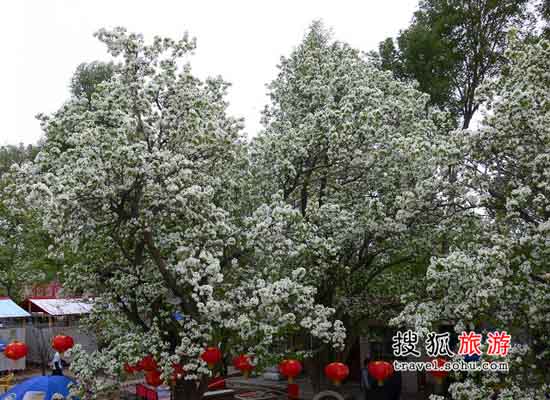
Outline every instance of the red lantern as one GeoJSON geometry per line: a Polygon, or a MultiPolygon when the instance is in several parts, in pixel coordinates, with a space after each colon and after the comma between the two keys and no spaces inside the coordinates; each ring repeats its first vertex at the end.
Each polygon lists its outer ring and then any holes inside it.
{"type": "Polygon", "coordinates": [[[371,361],[368,365],[368,373],[375,378],[378,382],[379,386],[383,386],[383,381],[390,377],[394,372],[392,364],[388,362],[384,361],[371,361]]]}
{"type": "Polygon", "coordinates": [[[340,385],[342,381],[348,377],[349,373],[349,369],[347,365],[343,363],[339,362],[335,362],[328,364],[325,368],[325,375],[336,385],[340,385]]]}
{"type": "Polygon", "coordinates": [[[152,371],[157,369],[158,367],[157,363],[151,355],[146,355],[139,363],[139,367],[140,365],[141,369],[147,372],[152,371]]]}
{"type": "Polygon", "coordinates": [[[233,359],[233,364],[236,369],[240,370],[243,375],[247,378],[250,374],[250,373],[254,368],[255,367],[251,364],[249,356],[245,355],[239,355],[233,359]]]}
{"type": "Polygon", "coordinates": [[[74,346],[74,341],[72,337],[70,336],[60,335],[56,335],[52,340],[52,347],[57,351],[61,353],[63,353],[68,350],[74,346]]]}
{"type": "Polygon", "coordinates": [[[178,380],[182,378],[185,374],[185,371],[181,365],[182,364],[177,363],[173,363],[172,366],[173,371],[172,374],[172,380],[178,380]]]}
{"type": "Polygon", "coordinates": [[[161,377],[161,373],[157,370],[156,369],[154,370],[146,371],[145,378],[147,384],[155,387],[159,386],[163,384],[163,381],[161,377]]]}
{"type": "Polygon", "coordinates": [[[298,360],[290,359],[284,359],[279,365],[279,372],[284,376],[288,378],[288,383],[293,383],[294,378],[299,375],[302,370],[302,365],[298,360]]]}
{"type": "Polygon", "coordinates": [[[222,354],[219,348],[215,347],[209,347],[202,353],[201,358],[209,365],[207,366],[211,369],[221,360],[222,356],[222,354]]]}
{"type": "Polygon", "coordinates": [[[434,359],[438,369],[439,370],[433,370],[428,372],[436,379],[436,380],[438,384],[441,384],[446,376],[450,373],[449,372],[443,369],[448,360],[441,358],[434,359]]]}
{"type": "Polygon", "coordinates": [[[26,344],[22,342],[16,341],[14,341],[6,346],[4,350],[4,355],[8,358],[15,361],[26,356],[28,352],[28,348],[26,344]]]}
{"type": "Polygon", "coordinates": [[[74,348],[74,339],[70,336],[66,336],[66,344],[67,350],[72,348],[73,346],[74,348]]]}

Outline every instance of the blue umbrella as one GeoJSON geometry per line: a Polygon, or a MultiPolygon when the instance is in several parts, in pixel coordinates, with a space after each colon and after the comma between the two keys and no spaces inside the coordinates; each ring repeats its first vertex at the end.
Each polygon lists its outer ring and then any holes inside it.
{"type": "Polygon", "coordinates": [[[5,349],[7,345],[4,341],[0,340],[0,352],[3,352],[5,349]]]}
{"type": "Polygon", "coordinates": [[[42,398],[42,400],[52,400],[55,394],[65,397],[69,396],[69,385],[75,382],[74,381],[64,376],[38,376],[26,380],[19,384],[14,386],[0,396],[0,400],[22,400],[27,393],[37,395],[37,397],[32,396],[30,398],[42,398]],[[40,395],[44,395],[44,397],[38,397],[40,395]]]}

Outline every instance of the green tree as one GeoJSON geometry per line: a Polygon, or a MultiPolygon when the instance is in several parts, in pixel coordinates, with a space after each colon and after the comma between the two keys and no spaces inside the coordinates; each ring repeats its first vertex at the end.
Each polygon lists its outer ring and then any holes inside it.
{"type": "Polygon", "coordinates": [[[39,147],[30,144],[28,145],[20,144],[16,146],[12,145],[0,146],[0,177],[5,174],[9,172],[10,168],[15,164],[17,165],[21,165],[25,162],[33,160],[39,151],[39,147]]]}
{"type": "Polygon", "coordinates": [[[91,106],[93,96],[99,89],[99,85],[103,82],[108,81],[112,76],[114,72],[114,67],[113,63],[96,61],[88,63],[83,63],[78,66],[71,80],[70,89],[73,96],[86,99],[91,106]]]}
{"type": "Polygon", "coordinates": [[[16,188],[13,184],[13,178],[10,170],[34,159],[39,149],[36,145],[8,146],[0,147],[0,285],[7,296],[20,299],[24,286],[53,278],[58,270],[57,263],[48,257],[48,246],[52,244],[52,240],[40,226],[34,213],[22,206],[23,202],[18,196],[16,188]]]}
{"type": "Polygon", "coordinates": [[[399,49],[397,48],[393,39],[391,38],[387,38],[379,44],[378,53],[374,53],[375,57],[378,56],[377,58],[379,62],[379,67],[384,70],[391,70],[396,78],[401,79],[405,78],[404,71],[402,71],[402,66],[399,53],[399,49]]]}
{"type": "Polygon", "coordinates": [[[528,8],[529,0],[422,0],[410,26],[397,36],[398,54],[388,50],[393,42],[391,38],[381,43],[378,55],[381,67],[394,71],[396,77],[416,80],[421,91],[430,94],[432,103],[450,111],[461,124],[464,129],[468,128],[473,116],[480,106],[476,91],[480,85],[488,79],[497,75],[504,61],[504,52],[507,46],[507,34],[512,29],[524,29],[532,20],[528,8]]]}

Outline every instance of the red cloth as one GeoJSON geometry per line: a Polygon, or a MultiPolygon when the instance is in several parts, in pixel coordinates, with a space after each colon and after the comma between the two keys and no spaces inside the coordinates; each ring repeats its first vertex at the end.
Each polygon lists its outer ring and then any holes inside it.
{"type": "Polygon", "coordinates": [[[299,385],[294,383],[292,384],[289,383],[288,386],[288,397],[291,399],[297,399],[299,396],[299,385]]]}
{"type": "Polygon", "coordinates": [[[146,398],[147,392],[147,388],[141,384],[137,384],[136,387],[136,394],[139,398],[140,397],[146,398]]]}
{"type": "Polygon", "coordinates": [[[137,384],[136,387],[136,396],[147,400],[158,400],[158,395],[157,391],[149,388],[142,384],[137,384]]]}
{"type": "Polygon", "coordinates": [[[219,377],[215,377],[210,380],[208,386],[208,390],[216,390],[225,389],[226,385],[225,378],[218,376],[219,377]]]}

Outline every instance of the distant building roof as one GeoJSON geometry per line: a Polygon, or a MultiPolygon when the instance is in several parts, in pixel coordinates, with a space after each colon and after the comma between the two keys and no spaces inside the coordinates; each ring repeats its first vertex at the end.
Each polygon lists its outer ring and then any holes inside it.
{"type": "Polygon", "coordinates": [[[9,298],[5,297],[0,297],[0,318],[17,318],[28,317],[31,315],[9,298]]]}
{"type": "Polygon", "coordinates": [[[31,293],[28,293],[29,297],[36,297],[43,296],[41,297],[59,298],[59,295],[63,288],[59,281],[55,280],[48,283],[36,284],[31,289],[31,293]]]}
{"type": "Polygon", "coordinates": [[[32,311],[30,312],[42,312],[52,316],[76,315],[89,313],[92,309],[93,305],[89,302],[82,299],[68,299],[46,298],[41,297],[37,298],[29,298],[25,300],[26,307],[32,311]]]}

